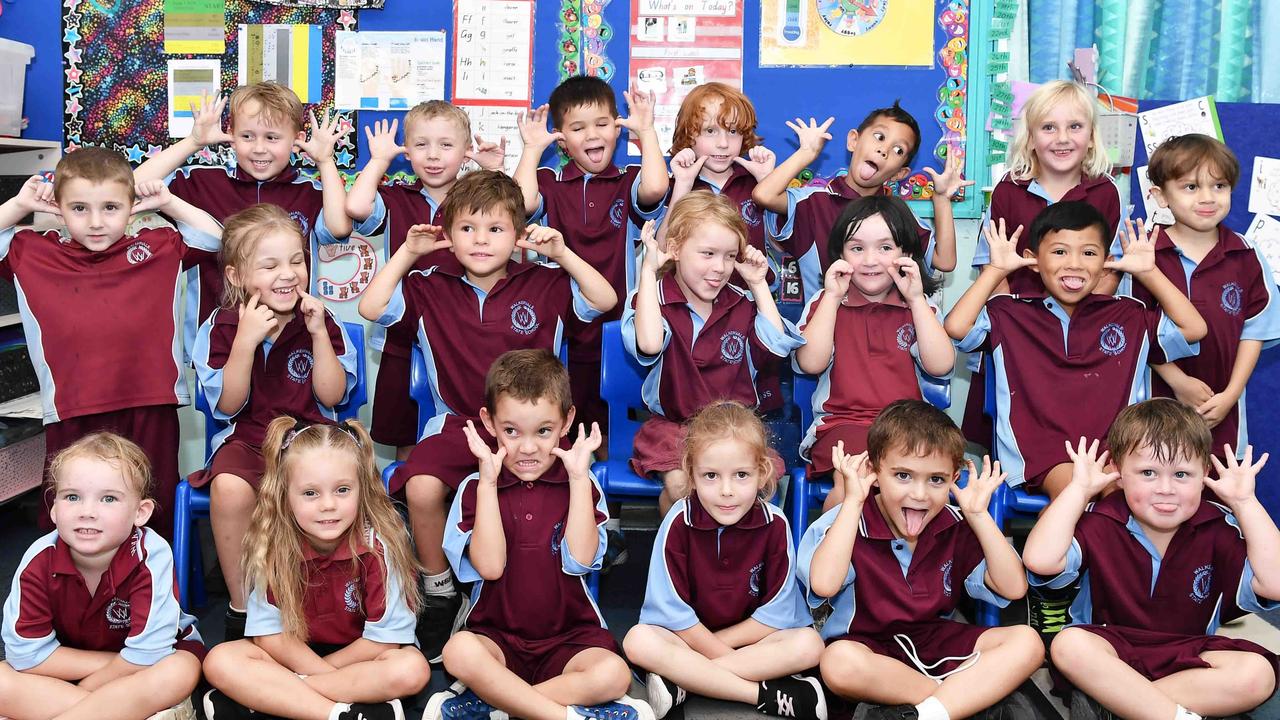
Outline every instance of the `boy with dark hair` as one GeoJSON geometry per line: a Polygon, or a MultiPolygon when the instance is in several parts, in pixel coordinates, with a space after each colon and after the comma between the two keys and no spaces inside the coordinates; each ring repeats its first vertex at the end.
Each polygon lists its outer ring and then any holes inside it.
{"type": "MultiPolygon", "coordinates": [[[[872,110],[856,129],[849,131],[845,144],[850,154],[848,173],[822,186],[789,187],[791,180],[816,161],[827,141],[833,138],[828,131],[834,116],[819,124],[811,117],[807,124],[799,118],[786,123],[797,134],[799,148],[756,186],[752,196],[757,204],[787,219],[781,228],[770,228],[786,253],[798,260],[805,301],[821,290],[823,274],[831,260],[821,239],[826,238],[847,201],[866,195],[887,193],[886,183],[901,180],[911,175],[910,165],[919,148],[921,135],[915,118],[895,101],[893,106],[872,110]]],[[[933,180],[934,226],[920,225],[921,244],[927,248],[926,263],[930,270],[951,271],[956,266],[956,248],[951,197],[974,181],[962,180],[963,162],[959,155],[948,159],[943,173],[924,168],[933,180]]]]}
{"type": "Polygon", "coordinates": [[[495,711],[532,720],[654,720],[648,703],[625,696],[632,677],[586,586],[584,575],[600,569],[606,545],[604,523],[608,517],[603,494],[590,470],[591,454],[602,444],[599,426],[592,424],[590,434],[580,423],[577,441],[566,447],[574,415],[567,372],[551,350],[511,350],[497,358],[487,374],[481,420],[490,435],[499,439],[496,453],[468,419],[464,431],[479,468],[462,482],[451,508],[444,546],[460,580],[472,583],[473,605],[464,628],[449,641],[444,652],[444,666],[460,683],[431,697],[423,718],[492,717],[495,711]]]}
{"type": "Polygon", "coordinates": [[[1251,447],[1244,450],[1242,464],[1231,447],[1224,448],[1225,465],[1210,453],[1210,430],[1196,411],[1171,399],[1155,399],[1123,409],[1106,435],[1112,460],[1082,437],[1075,448],[1065,443],[1073,464],[1072,481],[1043,513],[1028,538],[1023,556],[1033,584],[1064,588],[1078,581],[1083,587],[1070,612],[1071,626],[1060,632],[1050,646],[1055,668],[1066,680],[1116,716],[1156,720],[1198,720],[1203,716],[1234,716],[1267,701],[1276,685],[1277,656],[1252,642],[1213,635],[1219,625],[1249,613],[1274,609],[1280,590],[1280,532],[1255,495],[1256,478],[1268,458],[1266,453],[1254,464],[1251,447]],[[1206,487],[1225,505],[1201,500],[1206,487]],[[1120,489],[1095,502],[1091,499],[1112,485],[1120,489]],[[1211,463],[1218,479],[1207,477],[1211,463]]]}
{"type": "Polygon", "coordinates": [[[1024,595],[1027,586],[1022,562],[986,510],[994,489],[1005,479],[999,464],[984,458],[982,473],[968,461],[968,482],[963,488],[956,485],[964,459],[964,438],[946,413],[921,400],[899,400],[884,409],[868,432],[868,452],[847,456],[840,441],[832,453],[836,482],[845,484],[844,502],[821,516],[804,535],[799,552],[799,574],[814,608],[828,598],[834,611],[821,630],[828,645],[820,664],[826,686],[842,697],[891,707],[873,707],[866,718],[937,720],[971,716],[1008,696],[1040,666],[1044,651],[1035,633],[1025,626],[986,628],[949,620],[959,601],[957,579],[970,597],[1003,606],[1024,595]],[[948,496],[954,496],[960,507],[948,505],[948,496]]]}

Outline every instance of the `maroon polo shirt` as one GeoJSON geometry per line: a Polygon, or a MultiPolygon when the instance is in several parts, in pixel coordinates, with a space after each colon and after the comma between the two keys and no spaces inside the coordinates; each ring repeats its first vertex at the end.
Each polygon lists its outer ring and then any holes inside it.
{"type": "MultiPolygon", "coordinates": [[[[13,272],[27,344],[40,382],[44,423],[129,408],[189,403],[190,398],[184,377],[180,331],[180,285],[183,261],[192,250],[176,230],[145,229],[132,236],[125,236],[105,250],[95,253],[55,231],[40,233],[26,231],[0,233],[0,269],[13,272]]],[[[186,230],[203,247],[216,248],[218,239],[186,230]]]]}
{"type": "MultiPolygon", "coordinates": [[[[278,416],[288,415],[306,423],[319,423],[335,420],[334,409],[321,406],[315,397],[312,376],[314,361],[311,336],[300,313],[296,313],[272,343],[261,343],[255,351],[251,370],[249,394],[243,406],[229,417],[217,409],[224,383],[223,372],[230,355],[238,327],[239,309],[220,308],[202,325],[193,354],[193,361],[211,409],[217,419],[230,419],[230,427],[215,440],[215,449],[228,439],[233,438],[261,448],[269,424],[278,416]]],[[[325,320],[331,344],[346,373],[347,390],[354,386],[356,361],[354,348],[330,312],[326,309],[325,320]]]]}
{"type": "Polygon", "coordinates": [[[467,281],[464,269],[451,253],[426,270],[412,271],[401,281],[387,311],[377,322],[388,328],[403,318],[417,328],[417,339],[423,350],[437,413],[476,418],[484,400],[484,379],[493,360],[510,349],[543,348],[558,354],[567,317],[576,317],[574,293],[569,274],[561,268],[534,263],[507,262],[507,273],[482,299],[477,289],[467,281]]]}
{"type": "MultiPolygon", "coordinates": [[[[1043,209],[1054,202],[1048,198],[1047,192],[1034,180],[1013,180],[1007,173],[992,191],[990,205],[982,224],[1003,219],[1008,233],[1012,234],[1020,224],[1024,230],[1018,241],[1017,249],[1020,256],[1029,246],[1029,234],[1033,220],[1043,209]]],[[[1108,233],[1104,242],[1109,247],[1119,228],[1123,208],[1115,182],[1106,174],[1095,178],[1084,180],[1064,194],[1058,201],[1081,201],[1089,203],[1103,215],[1108,225],[1108,233]]],[[[1010,292],[1015,294],[1044,293],[1044,287],[1039,275],[1030,268],[1020,268],[1009,275],[1007,279],[1010,292]]],[[[989,250],[985,237],[980,231],[973,266],[980,267],[989,262],[989,250]]]]}
{"type": "Polygon", "coordinates": [[[1031,481],[1033,490],[1053,466],[1068,461],[1063,442],[1080,437],[1103,438],[1119,410],[1145,398],[1149,364],[1164,363],[1196,352],[1164,314],[1131,297],[1091,294],[1078,304],[1069,318],[1052,297],[997,295],[988,300],[968,336],[955,344],[964,352],[992,352],[990,371],[995,374],[996,392],[994,417],[999,458],[1012,486],[1031,481]]]}
{"type": "MultiPolygon", "coordinates": [[[[455,497],[446,528],[445,549],[460,580],[477,584],[472,591],[473,604],[466,618],[467,629],[494,632],[520,641],[535,642],[562,635],[582,626],[604,627],[604,622],[585,584],[586,567],[568,554],[564,535],[569,513],[570,483],[563,464],[556,461],[540,479],[524,483],[504,467],[498,477],[498,501],[506,547],[506,562],[502,576],[496,580],[481,580],[469,560],[471,534],[474,530],[478,473],[464,480],[455,497]]],[[[603,524],[608,518],[601,490],[592,477],[594,514],[601,541],[593,564],[597,567],[604,550],[603,524]]]]}
{"type": "MultiPolygon", "coordinates": [[[[1229,383],[1241,339],[1272,341],[1280,337],[1280,306],[1276,305],[1275,283],[1263,266],[1258,252],[1236,233],[1220,224],[1218,242],[1193,269],[1163,226],[1156,226],[1156,263],[1161,272],[1190,299],[1207,324],[1209,333],[1200,342],[1200,354],[1178,360],[1175,364],[1187,374],[1203,381],[1215,392],[1223,392],[1229,383]]],[[[1213,431],[1213,451],[1220,454],[1227,443],[1237,450],[1247,445],[1247,436],[1242,436],[1239,412],[1241,405],[1237,404],[1213,431]]],[[[1157,375],[1152,378],[1153,396],[1173,397],[1173,390],[1157,375]]],[[[1154,306],[1154,297],[1141,283],[1133,283],[1133,296],[1154,306]]]]}
{"type": "MultiPolygon", "coordinates": [[[[384,234],[385,256],[388,261],[403,244],[409,228],[418,224],[438,225],[440,221],[439,204],[434,204],[421,182],[416,180],[412,183],[398,183],[380,186],[377,192],[382,204],[370,219],[378,223],[378,228],[373,234],[384,234]]],[[[412,323],[401,322],[385,329],[385,342],[379,342],[376,331],[371,344],[385,353],[405,358],[410,357],[415,331],[412,323]]],[[[414,265],[414,269],[425,270],[451,254],[446,248],[419,258],[414,265]]]]}
{"type": "Polygon", "coordinates": [[[92,594],[75,564],[69,547],[54,531],[38,539],[25,553],[12,580],[11,592],[5,604],[3,634],[7,662],[16,670],[24,671],[43,663],[59,646],[81,650],[119,653],[123,659],[135,665],[151,666],[173,653],[175,642],[183,640],[201,641],[193,617],[182,612],[176,593],[172,553],[167,543],[153,529],[137,528],[118,549],[92,594]]]}

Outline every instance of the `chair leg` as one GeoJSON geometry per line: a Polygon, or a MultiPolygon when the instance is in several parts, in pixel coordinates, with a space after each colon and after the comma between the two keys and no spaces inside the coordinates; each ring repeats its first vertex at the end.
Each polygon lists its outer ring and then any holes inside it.
{"type": "Polygon", "coordinates": [[[807,528],[810,506],[810,499],[807,474],[803,469],[795,469],[790,480],[790,493],[791,527],[793,538],[793,547],[798,548],[804,533],[807,528]]]}
{"type": "Polygon", "coordinates": [[[191,561],[189,565],[191,576],[188,582],[191,606],[197,608],[205,606],[208,602],[203,578],[204,574],[202,545],[200,541],[200,535],[193,519],[191,523],[191,535],[192,540],[190,552],[191,561]]]}
{"type": "Polygon", "coordinates": [[[1000,625],[999,616],[999,608],[991,603],[980,601],[976,601],[977,624],[989,627],[996,627],[1000,625]]]}
{"type": "Polygon", "coordinates": [[[174,541],[173,545],[174,567],[178,588],[180,604],[185,609],[190,609],[189,581],[192,523],[190,510],[191,494],[191,486],[184,481],[178,484],[175,497],[174,518],[174,541]]]}

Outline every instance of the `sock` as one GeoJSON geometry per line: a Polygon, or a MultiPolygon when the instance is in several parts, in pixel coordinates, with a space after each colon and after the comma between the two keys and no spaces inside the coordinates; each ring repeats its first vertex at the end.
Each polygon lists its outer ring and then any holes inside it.
{"type": "Polygon", "coordinates": [[[945,707],[936,697],[930,697],[915,707],[919,720],[950,720],[949,714],[945,707]]]}
{"type": "Polygon", "coordinates": [[[328,720],[338,720],[340,716],[351,708],[350,703],[335,703],[328,716],[328,720]]]}
{"type": "Polygon", "coordinates": [[[1176,711],[1174,720],[1203,720],[1202,716],[1198,714],[1188,710],[1180,705],[1178,705],[1176,711]]]}
{"type": "Polygon", "coordinates": [[[605,526],[606,530],[612,531],[621,532],[621,522],[619,517],[612,517],[606,521],[605,526]]]}
{"type": "Polygon", "coordinates": [[[424,594],[429,595],[452,595],[456,593],[451,570],[447,569],[441,573],[434,575],[426,575],[424,581],[424,594]]]}
{"type": "Polygon", "coordinates": [[[246,610],[235,608],[234,606],[228,605],[228,610],[227,614],[230,616],[240,618],[247,617],[246,610]]]}

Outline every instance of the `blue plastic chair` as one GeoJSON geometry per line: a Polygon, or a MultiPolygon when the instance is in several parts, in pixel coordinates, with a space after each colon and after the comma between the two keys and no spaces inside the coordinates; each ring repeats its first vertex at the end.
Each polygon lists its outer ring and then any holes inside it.
{"type": "Polygon", "coordinates": [[[593,464],[592,470],[609,501],[625,498],[657,499],[663,487],[661,482],[634,474],[630,464],[635,437],[642,423],[633,413],[648,412],[642,401],[641,388],[647,372],[626,350],[623,342],[620,321],[611,321],[604,324],[603,330],[600,393],[608,407],[607,419],[608,425],[607,446],[609,459],[593,464]]]}
{"type": "MultiPolygon", "coordinates": [[[[195,519],[209,517],[210,499],[208,490],[192,488],[184,478],[180,481],[175,495],[173,552],[180,602],[184,609],[204,605],[206,598],[203,582],[203,566],[195,530],[195,519]]],[[[342,323],[356,351],[357,363],[356,382],[346,403],[336,408],[340,420],[354,418],[367,400],[366,363],[364,352],[364,324],[342,323]]],[[[204,415],[206,462],[211,456],[211,439],[227,425],[214,418],[197,380],[195,406],[204,415]]]]}

